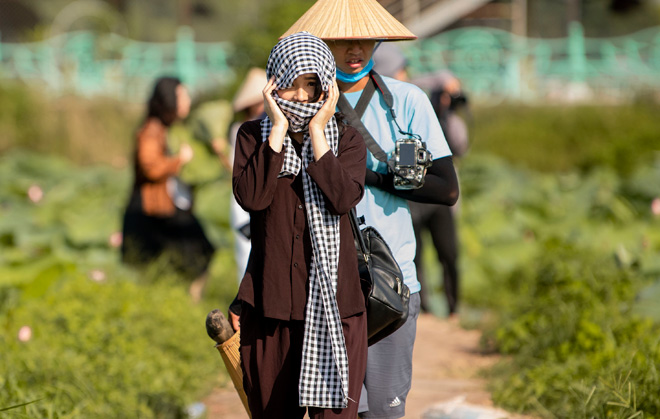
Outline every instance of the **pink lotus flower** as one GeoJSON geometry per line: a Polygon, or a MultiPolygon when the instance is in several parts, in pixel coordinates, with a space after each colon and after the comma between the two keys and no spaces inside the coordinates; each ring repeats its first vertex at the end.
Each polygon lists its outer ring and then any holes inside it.
{"type": "Polygon", "coordinates": [[[18,336],[18,340],[22,342],[26,342],[30,340],[31,340],[32,335],[32,331],[30,327],[28,326],[24,326],[19,329],[18,336]]]}
{"type": "Polygon", "coordinates": [[[31,202],[36,203],[40,202],[44,195],[43,190],[37,185],[32,185],[28,188],[27,195],[31,202]]]}
{"type": "Polygon", "coordinates": [[[656,198],[652,200],[651,205],[651,211],[653,215],[657,217],[660,216],[660,197],[656,197],[656,198]]]}
{"type": "Polygon", "coordinates": [[[119,248],[117,247],[121,246],[123,240],[123,236],[121,232],[115,232],[110,235],[110,236],[108,241],[110,246],[114,248],[119,248]]]}
{"type": "Polygon", "coordinates": [[[101,282],[105,280],[106,276],[105,272],[99,269],[96,269],[91,271],[89,275],[92,280],[97,282],[101,282]]]}

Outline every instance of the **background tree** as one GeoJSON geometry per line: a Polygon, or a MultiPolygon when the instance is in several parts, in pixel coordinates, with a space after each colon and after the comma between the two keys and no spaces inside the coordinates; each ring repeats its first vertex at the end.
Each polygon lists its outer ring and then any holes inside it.
{"type": "Polygon", "coordinates": [[[230,39],[236,50],[235,60],[232,64],[241,69],[246,69],[252,66],[264,67],[271,49],[275,44],[280,36],[310,7],[314,4],[315,0],[263,0],[255,2],[259,4],[259,8],[251,20],[253,24],[241,26],[230,39]]]}

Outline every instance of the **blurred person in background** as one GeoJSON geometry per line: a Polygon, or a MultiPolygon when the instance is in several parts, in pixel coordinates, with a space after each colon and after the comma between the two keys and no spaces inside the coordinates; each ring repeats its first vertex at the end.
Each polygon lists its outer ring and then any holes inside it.
{"type": "Polygon", "coordinates": [[[215,249],[206,236],[200,224],[192,212],[192,195],[188,186],[177,177],[183,165],[187,164],[193,157],[192,147],[184,143],[177,154],[171,154],[167,144],[168,130],[172,124],[187,117],[190,111],[191,99],[187,89],[178,78],[163,77],[156,80],[154,88],[148,103],[145,119],[137,132],[134,156],[134,184],[123,219],[123,240],[121,250],[123,262],[135,266],[141,266],[162,258],[179,274],[191,281],[189,292],[194,301],[199,301],[207,278],[207,269],[215,249]]]}
{"type": "MultiPolygon", "coordinates": [[[[387,77],[382,78],[382,85],[370,71],[373,66],[372,54],[377,41],[415,39],[414,35],[409,31],[375,0],[348,1],[318,0],[285,34],[305,30],[325,40],[333,54],[337,67],[338,86],[342,93],[341,102],[364,111],[353,125],[363,124],[370,136],[388,157],[394,153],[396,140],[403,137],[397,126],[406,132],[421,136],[433,158],[422,187],[410,190],[395,189],[393,174],[385,163],[376,159],[371,151],[374,145],[368,146],[365,196],[356,207],[358,216],[364,216],[366,224],[376,228],[390,247],[402,271],[405,283],[410,291],[409,312],[405,323],[393,333],[368,348],[367,369],[359,410],[364,418],[399,418],[405,416],[406,399],[412,383],[412,357],[420,305],[419,291],[421,286],[416,277],[414,261],[415,251],[415,237],[407,200],[453,205],[459,193],[450,151],[427,95],[416,86],[387,77]],[[384,87],[391,94],[392,104],[386,105],[384,87]]],[[[342,105],[340,109],[345,116],[351,110],[342,105]]]]}
{"type": "Polygon", "coordinates": [[[437,74],[437,86],[431,90],[431,102],[452,150],[455,156],[461,156],[465,154],[469,147],[468,128],[463,118],[458,114],[463,109],[469,116],[468,99],[465,93],[462,89],[462,85],[459,79],[449,70],[444,70],[437,74]]]}
{"type": "MultiPolygon", "coordinates": [[[[460,200],[455,206],[451,207],[440,205],[428,205],[412,203],[411,208],[417,243],[416,264],[419,281],[425,281],[424,267],[422,262],[423,246],[423,231],[429,231],[438,260],[442,267],[442,282],[447,304],[447,312],[450,320],[457,320],[459,303],[460,273],[458,265],[459,248],[456,227],[455,216],[460,200]]],[[[467,107],[467,99],[462,90],[460,80],[446,69],[437,75],[437,86],[431,90],[430,99],[453,155],[455,162],[467,152],[469,144],[467,126],[463,119],[458,115],[458,111],[467,107]]],[[[429,293],[422,288],[422,311],[431,312],[429,293]]]]}
{"type": "MultiPolygon", "coordinates": [[[[416,242],[415,266],[418,280],[422,284],[420,292],[421,302],[421,311],[431,312],[430,299],[434,289],[429,289],[423,263],[424,243],[423,239],[425,232],[429,233],[439,262],[442,268],[442,281],[449,317],[453,320],[457,319],[459,290],[458,247],[454,213],[457,207],[444,205],[421,203],[410,201],[409,205],[412,218],[416,242]]],[[[455,161],[467,151],[468,145],[467,126],[456,111],[467,104],[467,100],[461,89],[460,81],[447,69],[433,76],[430,100],[455,161]]],[[[403,81],[408,81],[407,61],[400,49],[393,45],[384,43],[378,46],[373,54],[374,70],[380,74],[403,81]]]]}
{"type": "Polygon", "coordinates": [[[408,70],[407,72],[408,63],[400,48],[390,43],[380,43],[375,49],[373,53],[373,70],[381,75],[405,82],[409,82],[408,70]]]}
{"type": "Polygon", "coordinates": [[[233,175],[233,192],[240,205],[250,213],[252,229],[252,247],[247,269],[240,285],[237,299],[241,302],[240,319],[240,348],[245,390],[253,419],[302,419],[307,411],[309,418],[356,418],[367,358],[367,328],[364,297],[361,290],[355,246],[348,213],[363,197],[366,153],[363,139],[355,129],[344,125],[334,114],[338,97],[333,56],[325,43],[305,31],[284,38],[273,47],[267,63],[268,82],[263,89],[263,98],[267,119],[244,122],[237,135],[233,175]]]}
{"type": "MultiPolygon", "coordinates": [[[[262,119],[266,116],[264,110],[263,87],[267,80],[265,70],[256,67],[250,69],[234,97],[232,104],[234,115],[234,121],[229,129],[229,142],[225,141],[221,144],[217,141],[213,143],[217,153],[228,156],[232,167],[233,162],[236,138],[239,128],[244,122],[258,119],[262,119]]],[[[240,284],[246,269],[250,252],[250,218],[249,213],[243,210],[232,195],[230,207],[230,216],[232,229],[234,237],[235,257],[237,268],[237,280],[240,284]]]]}

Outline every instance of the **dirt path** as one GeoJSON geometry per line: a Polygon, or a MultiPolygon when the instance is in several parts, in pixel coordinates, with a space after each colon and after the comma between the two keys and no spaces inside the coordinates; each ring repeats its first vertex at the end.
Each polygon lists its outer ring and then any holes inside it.
{"type": "MultiPolygon", "coordinates": [[[[485,389],[485,381],[478,377],[479,370],[492,365],[498,360],[497,355],[485,355],[479,352],[480,331],[465,330],[455,324],[428,314],[422,314],[418,321],[417,338],[414,353],[414,367],[412,389],[408,396],[406,418],[418,419],[433,406],[441,402],[465,396],[465,402],[473,405],[492,406],[490,395],[485,389]]],[[[207,419],[243,419],[247,418],[237,394],[231,385],[227,388],[216,389],[203,400],[208,410],[207,419]]]]}

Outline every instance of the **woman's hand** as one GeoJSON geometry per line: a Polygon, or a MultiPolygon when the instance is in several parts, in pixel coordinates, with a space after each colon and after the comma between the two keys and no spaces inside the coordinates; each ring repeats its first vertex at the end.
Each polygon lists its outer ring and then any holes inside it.
{"type": "Polygon", "coordinates": [[[264,110],[273,124],[268,140],[270,145],[273,150],[279,153],[282,149],[284,138],[288,129],[289,124],[287,119],[277,104],[271,93],[278,88],[275,82],[275,78],[272,76],[263,90],[264,104],[264,110]]]}
{"type": "Polygon", "coordinates": [[[227,139],[223,137],[216,137],[211,140],[211,146],[216,155],[221,155],[225,153],[229,147],[227,139]]]}
{"type": "Polygon", "coordinates": [[[325,103],[316,115],[311,120],[309,124],[309,130],[311,131],[317,129],[323,130],[328,122],[335,113],[339,95],[339,90],[335,79],[329,88],[328,91],[325,103]]]}
{"type": "Polygon", "coordinates": [[[180,146],[179,153],[178,153],[181,163],[184,164],[188,163],[193,157],[194,153],[192,148],[189,144],[185,143],[180,146]]]}
{"type": "Polygon", "coordinates": [[[335,113],[337,103],[339,96],[339,89],[335,80],[329,88],[325,103],[316,115],[312,119],[309,124],[309,131],[315,160],[318,161],[324,154],[330,150],[324,131],[327,123],[335,113]]]}
{"type": "Polygon", "coordinates": [[[238,332],[240,329],[240,316],[234,313],[230,310],[228,312],[229,317],[229,321],[231,325],[234,332],[238,332]]]}
{"type": "Polygon", "coordinates": [[[216,137],[211,141],[211,145],[214,152],[215,152],[224,168],[231,174],[233,167],[231,160],[231,156],[229,155],[232,151],[232,149],[228,142],[226,138],[222,137],[216,137]]]}

